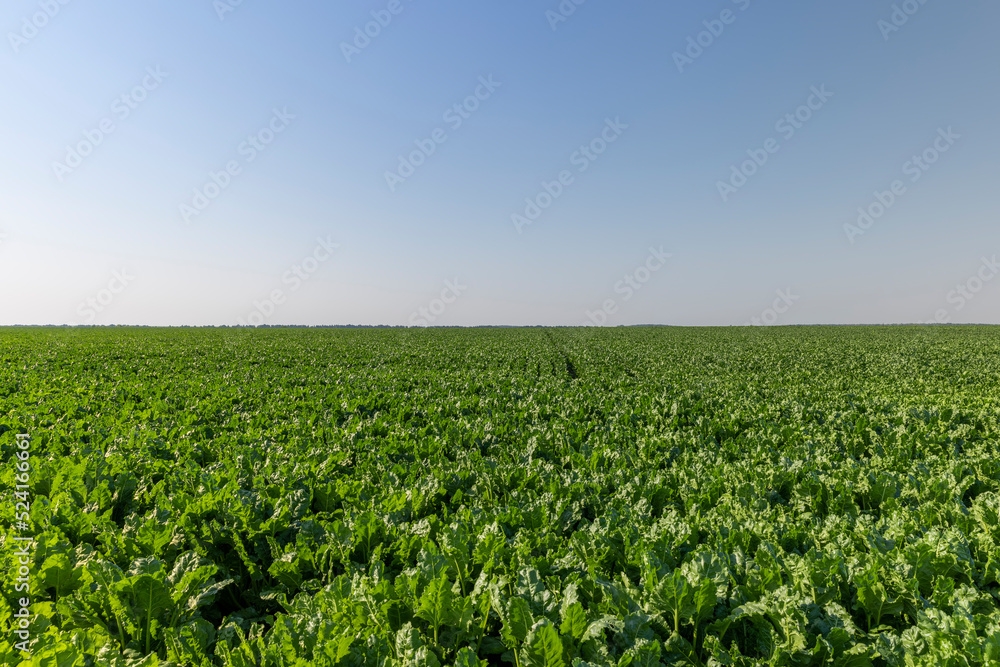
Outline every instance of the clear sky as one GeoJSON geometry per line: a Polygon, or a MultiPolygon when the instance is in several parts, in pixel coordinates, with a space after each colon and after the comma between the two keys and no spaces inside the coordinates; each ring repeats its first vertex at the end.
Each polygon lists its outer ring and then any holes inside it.
{"type": "Polygon", "coordinates": [[[856,0],[766,3],[759,0],[691,2],[380,0],[347,3],[205,0],[124,3],[107,0],[7,0],[0,11],[0,281],[0,324],[542,324],[549,325],[661,323],[683,325],[951,322],[1000,322],[1000,161],[1000,4],[986,0],[856,0]]]}

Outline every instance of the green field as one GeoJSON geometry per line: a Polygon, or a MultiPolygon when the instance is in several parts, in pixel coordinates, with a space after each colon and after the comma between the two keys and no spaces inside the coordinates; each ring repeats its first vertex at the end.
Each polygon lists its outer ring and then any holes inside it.
{"type": "Polygon", "coordinates": [[[255,665],[963,665],[1000,664],[1000,328],[958,327],[880,327],[525,329],[0,329],[0,437],[4,496],[0,662],[48,666],[255,665]],[[30,522],[18,529],[15,491],[20,451],[27,451],[30,522]],[[30,659],[16,648],[20,598],[30,594],[30,659]],[[36,539],[29,558],[16,555],[18,535],[36,539]],[[25,560],[29,593],[14,592],[25,560]],[[18,449],[18,433],[31,435],[28,450],[18,449]]]}

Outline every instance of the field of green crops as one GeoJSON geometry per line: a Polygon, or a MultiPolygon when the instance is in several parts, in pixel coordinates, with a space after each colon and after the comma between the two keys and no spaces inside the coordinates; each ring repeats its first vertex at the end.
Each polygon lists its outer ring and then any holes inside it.
{"type": "Polygon", "coordinates": [[[999,665],[1000,657],[1000,331],[996,327],[799,327],[772,329],[38,329],[0,329],[0,434],[5,541],[0,550],[0,663],[110,666],[557,665],[999,665]],[[23,535],[35,539],[28,557],[18,555],[23,535]],[[24,596],[30,600],[30,620],[17,619],[24,596]],[[19,499],[31,508],[19,528],[19,499]],[[18,433],[29,434],[28,450],[18,447],[18,433]]]}

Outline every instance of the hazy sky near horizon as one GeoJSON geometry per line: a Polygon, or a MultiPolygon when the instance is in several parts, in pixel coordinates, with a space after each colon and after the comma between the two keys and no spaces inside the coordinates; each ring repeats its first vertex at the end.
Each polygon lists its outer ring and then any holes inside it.
{"type": "Polygon", "coordinates": [[[127,4],[105,0],[8,0],[0,11],[0,134],[0,324],[546,324],[637,324],[714,325],[831,323],[1000,322],[1000,206],[996,180],[1000,170],[1000,5],[986,0],[845,0],[841,2],[766,3],[755,0],[663,3],[555,0],[476,3],[385,0],[345,3],[208,0],[127,4]]]}

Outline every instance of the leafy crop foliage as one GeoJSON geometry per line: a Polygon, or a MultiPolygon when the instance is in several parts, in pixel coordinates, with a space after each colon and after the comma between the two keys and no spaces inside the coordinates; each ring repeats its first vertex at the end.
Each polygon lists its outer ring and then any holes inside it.
{"type": "MultiPolygon", "coordinates": [[[[0,332],[0,441],[5,459],[0,485],[12,497],[14,434],[32,435],[31,657],[15,650],[12,530],[1,552],[0,659],[3,664],[145,666],[511,665],[518,667],[609,665],[1000,665],[1000,336],[988,327],[819,327],[770,329],[491,329],[461,330],[171,329],[10,329],[0,332]]],[[[14,525],[13,501],[1,505],[6,527],[14,525]]]]}

